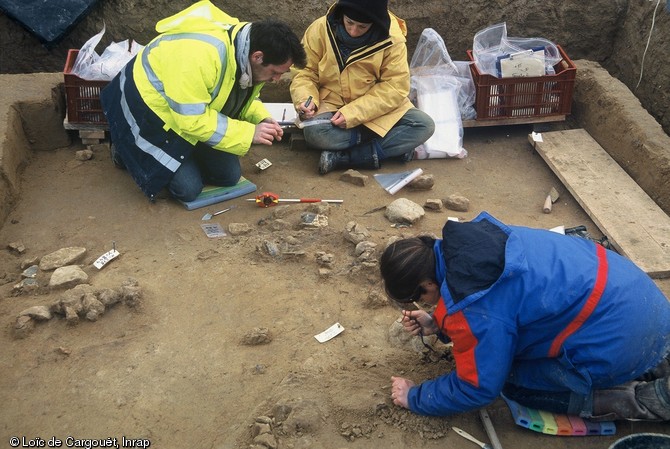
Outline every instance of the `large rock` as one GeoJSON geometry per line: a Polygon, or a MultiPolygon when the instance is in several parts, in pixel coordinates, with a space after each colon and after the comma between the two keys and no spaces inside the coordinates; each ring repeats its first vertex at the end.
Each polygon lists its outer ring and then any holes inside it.
{"type": "Polygon", "coordinates": [[[68,247],[66,248],[62,248],[56,251],[42,257],[39,264],[39,268],[44,271],[51,270],[73,264],[82,258],[86,253],[86,248],[80,247],[68,247]]]}
{"type": "Polygon", "coordinates": [[[57,268],[52,275],[48,285],[53,288],[69,288],[79,284],[84,284],[88,282],[88,276],[79,266],[73,265],[57,268]]]}
{"type": "Polygon", "coordinates": [[[415,223],[425,215],[425,211],[423,207],[405,198],[399,198],[387,206],[385,211],[385,215],[388,220],[394,223],[407,224],[411,224],[415,223]]]}

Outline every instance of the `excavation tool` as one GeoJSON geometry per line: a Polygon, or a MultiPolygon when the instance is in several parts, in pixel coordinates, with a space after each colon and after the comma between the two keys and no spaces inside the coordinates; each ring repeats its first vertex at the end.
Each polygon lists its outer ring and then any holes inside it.
{"type": "Polygon", "coordinates": [[[546,197],[543,208],[543,212],[547,214],[552,212],[552,204],[554,203],[558,200],[559,196],[558,192],[557,191],[554,187],[552,187],[546,197]]]}
{"type": "Polygon", "coordinates": [[[480,408],[479,411],[480,418],[485,428],[488,437],[491,443],[492,449],[502,449],[502,446],[499,440],[487,410],[484,408],[480,408]]]}
{"type": "Polygon", "coordinates": [[[212,213],[205,213],[207,214],[203,215],[202,220],[209,220],[215,216],[226,212],[229,211],[235,207],[236,206],[232,206],[225,209],[212,213]]]}
{"type": "Polygon", "coordinates": [[[483,449],[491,449],[493,448],[489,445],[480,441],[470,434],[461,429],[457,427],[452,427],[452,428],[457,434],[470,441],[478,445],[483,449]]]}
{"type": "Polygon", "coordinates": [[[247,201],[252,201],[256,203],[259,207],[265,207],[265,208],[277,205],[277,204],[282,202],[291,203],[315,203],[319,202],[336,203],[342,203],[344,200],[339,200],[311,198],[303,198],[291,199],[279,198],[279,196],[271,192],[265,192],[252,199],[247,199],[247,201]]]}

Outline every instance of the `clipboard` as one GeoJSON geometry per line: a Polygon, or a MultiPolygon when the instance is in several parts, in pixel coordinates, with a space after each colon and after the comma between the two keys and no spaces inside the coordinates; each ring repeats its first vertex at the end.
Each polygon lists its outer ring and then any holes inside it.
{"type": "Polygon", "coordinates": [[[498,74],[500,78],[536,77],[545,75],[545,47],[537,47],[532,49],[526,50],[520,52],[503,55],[497,58],[496,66],[498,74]]]}

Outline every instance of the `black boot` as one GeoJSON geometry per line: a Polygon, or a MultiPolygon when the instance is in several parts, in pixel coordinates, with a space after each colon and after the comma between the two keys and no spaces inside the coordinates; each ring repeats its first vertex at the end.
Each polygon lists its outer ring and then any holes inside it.
{"type": "Polygon", "coordinates": [[[666,421],[670,420],[670,376],[649,382],[643,382],[636,387],[636,399],[650,411],[656,415],[662,420],[666,421]]]}
{"type": "Polygon", "coordinates": [[[338,169],[360,168],[361,169],[379,169],[381,165],[376,148],[377,143],[373,141],[367,143],[358,145],[349,150],[343,151],[323,151],[320,158],[319,169],[320,174],[325,174],[338,169]]]}
{"type": "Polygon", "coordinates": [[[633,381],[617,387],[595,391],[593,395],[593,416],[589,418],[595,421],[628,420],[662,421],[670,419],[670,377],[649,382],[633,381]]]}

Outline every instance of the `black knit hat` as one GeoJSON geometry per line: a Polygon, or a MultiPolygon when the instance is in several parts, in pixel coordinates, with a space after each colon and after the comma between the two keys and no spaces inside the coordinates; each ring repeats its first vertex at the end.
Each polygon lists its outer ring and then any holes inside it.
{"type": "Polygon", "coordinates": [[[339,0],[336,5],[336,12],[339,14],[345,14],[353,20],[365,23],[374,23],[387,33],[389,32],[390,24],[390,17],[388,11],[388,0],[339,0]]]}

